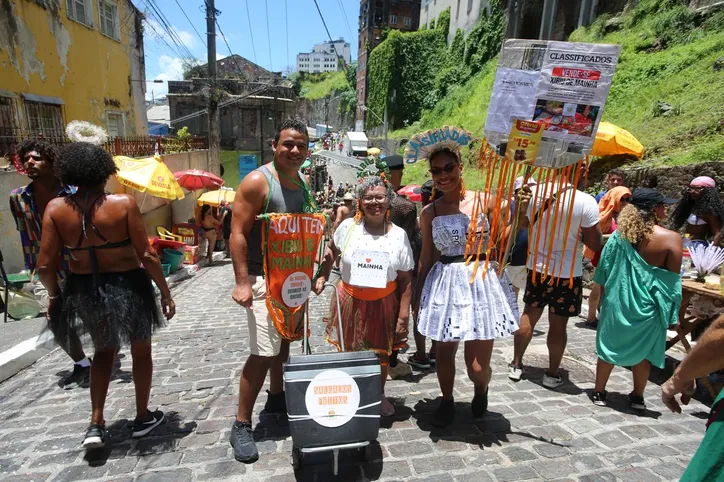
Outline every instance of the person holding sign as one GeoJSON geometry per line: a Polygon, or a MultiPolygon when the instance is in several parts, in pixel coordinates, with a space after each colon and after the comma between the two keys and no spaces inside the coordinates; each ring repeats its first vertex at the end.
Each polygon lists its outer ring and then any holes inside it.
{"type": "Polygon", "coordinates": [[[485,252],[470,255],[474,262],[466,263],[466,248],[469,232],[475,232],[476,246],[487,246],[491,228],[488,218],[497,207],[493,196],[467,191],[462,180],[463,165],[457,150],[443,147],[435,150],[428,157],[435,193],[441,192],[442,196],[423,209],[420,219],[422,242],[417,300],[419,300],[418,330],[423,335],[437,342],[436,351],[437,374],[442,394],[442,400],[434,415],[433,425],[440,427],[450,424],[455,414],[453,391],[455,375],[455,355],[460,341],[465,342],[465,357],[468,375],[476,388],[471,409],[475,417],[483,416],[488,406],[488,386],[492,375],[490,363],[494,340],[512,335],[518,328],[518,315],[514,297],[508,281],[501,282],[492,263],[486,265],[485,252]],[[477,269],[480,261],[489,269],[477,269]]]}
{"type": "Polygon", "coordinates": [[[299,169],[306,159],[309,141],[306,125],[302,121],[289,119],[280,124],[272,144],[274,160],[245,176],[237,191],[233,207],[231,241],[231,252],[236,282],[232,296],[235,302],[245,308],[248,323],[250,355],[245,364],[240,377],[239,405],[236,418],[231,431],[230,440],[236,460],[245,463],[252,463],[259,459],[253,436],[251,423],[253,408],[268,372],[270,372],[270,385],[265,411],[271,413],[286,413],[286,402],[283,387],[283,364],[288,358],[290,341],[283,338],[270,314],[267,303],[267,287],[264,277],[262,240],[264,225],[258,217],[265,213],[303,213],[314,203],[308,188],[299,169]]]}
{"type": "MultiPolygon", "coordinates": [[[[337,286],[340,303],[339,308],[334,297],[331,304],[331,316],[327,320],[327,340],[338,348],[337,310],[341,310],[342,326],[345,351],[373,350],[380,359],[382,370],[381,377],[383,394],[391,354],[396,340],[406,339],[408,331],[412,272],[414,266],[412,250],[405,231],[389,221],[388,213],[393,191],[381,177],[370,176],[363,179],[357,187],[357,196],[360,208],[354,218],[345,220],[336,230],[327,250],[321,272],[315,283],[314,291],[318,294],[323,290],[334,260],[341,254],[342,280],[337,286]]],[[[382,396],[381,416],[392,416],[395,410],[391,403],[382,396]]]]}

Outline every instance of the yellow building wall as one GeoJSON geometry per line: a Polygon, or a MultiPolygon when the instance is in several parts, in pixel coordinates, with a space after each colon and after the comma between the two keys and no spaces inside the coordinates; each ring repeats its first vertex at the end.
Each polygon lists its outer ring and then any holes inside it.
{"type": "MultiPolygon", "coordinates": [[[[45,0],[46,9],[40,6],[34,1],[22,0],[1,0],[0,5],[0,88],[18,94],[26,93],[61,98],[64,102],[64,121],[85,120],[107,128],[106,111],[123,112],[124,116],[125,135],[146,133],[145,111],[139,112],[139,106],[145,107],[142,99],[133,99],[134,90],[142,95],[143,68],[132,77],[132,57],[143,63],[143,50],[134,49],[136,23],[134,10],[127,0],[117,0],[120,42],[101,34],[98,1],[92,0],[92,28],[68,18],[65,0],[45,0]]],[[[20,112],[22,129],[26,127],[24,112],[20,112]]]]}

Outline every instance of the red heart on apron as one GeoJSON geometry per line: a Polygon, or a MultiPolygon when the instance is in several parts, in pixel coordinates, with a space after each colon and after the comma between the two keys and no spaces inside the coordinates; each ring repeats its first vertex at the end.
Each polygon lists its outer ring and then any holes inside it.
{"type": "Polygon", "coordinates": [[[371,263],[371,258],[366,258],[366,262],[369,263],[371,263]]]}

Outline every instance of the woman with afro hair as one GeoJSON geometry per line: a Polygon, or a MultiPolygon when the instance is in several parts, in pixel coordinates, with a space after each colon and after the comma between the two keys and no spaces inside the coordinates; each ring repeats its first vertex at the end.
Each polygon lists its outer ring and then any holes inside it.
{"type": "Polygon", "coordinates": [[[712,178],[705,176],[700,176],[691,181],[682,198],[670,218],[670,228],[678,232],[685,225],[685,233],[690,235],[692,242],[708,245],[710,240],[715,247],[721,245],[722,237],[722,230],[724,226],[724,205],[716,188],[716,183],[712,178]]]}
{"type": "Polygon", "coordinates": [[[137,416],[133,428],[133,438],[146,435],[164,420],[163,412],[148,411],[152,374],[151,336],[155,329],[164,325],[151,282],[152,278],[160,290],[163,313],[168,320],[175,314],[175,307],[158,258],[149,244],[140,210],[132,196],[107,194],[104,190],[107,181],[117,170],[111,155],[94,144],[80,142],[71,144],[62,150],[53,166],[61,184],[77,186],[77,192],[71,196],[51,200],[44,213],[38,268],[40,279],[47,288],[50,300],[48,311],[49,326],[59,344],[63,346],[75,335],[89,334],[95,347],[95,353],[90,375],[90,388],[92,415],[83,443],[86,450],[105,446],[106,435],[103,411],[116,352],[122,343],[130,344],[133,361],[133,378],[135,387],[137,416]],[[55,261],[64,245],[71,252],[70,273],[61,292],[55,272],[55,261]]]}

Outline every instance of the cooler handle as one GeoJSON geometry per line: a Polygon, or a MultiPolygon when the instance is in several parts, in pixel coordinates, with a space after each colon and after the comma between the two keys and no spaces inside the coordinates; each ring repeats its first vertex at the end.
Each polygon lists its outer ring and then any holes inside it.
{"type": "Polygon", "coordinates": [[[344,338],[342,326],[341,304],[340,300],[339,293],[335,284],[328,282],[324,284],[325,289],[328,286],[333,288],[336,299],[337,305],[338,331],[338,339],[340,346],[341,351],[343,352],[345,351],[344,338]]]}

